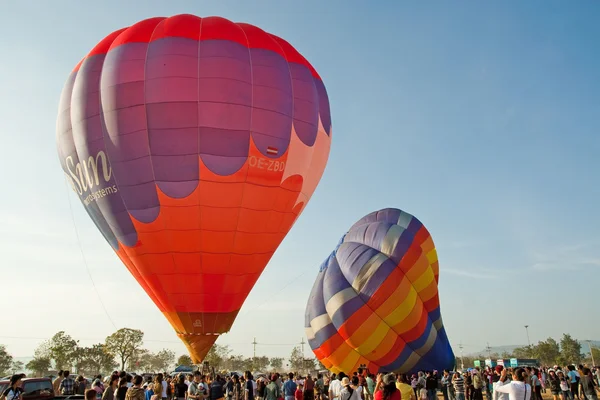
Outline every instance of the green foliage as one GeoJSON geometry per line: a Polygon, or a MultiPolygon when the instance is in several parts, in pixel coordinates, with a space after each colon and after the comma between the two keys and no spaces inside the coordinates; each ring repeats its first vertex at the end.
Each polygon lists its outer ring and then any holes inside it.
{"type": "Polygon", "coordinates": [[[270,363],[270,359],[268,357],[264,356],[259,356],[261,357],[255,357],[252,361],[252,366],[253,366],[252,370],[257,371],[261,371],[261,372],[266,370],[270,363]]]}
{"type": "Polygon", "coordinates": [[[193,364],[191,357],[190,357],[187,355],[182,355],[177,359],[177,363],[175,363],[179,366],[192,366],[193,364]]]}
{"type": "Polygon", "coordinates": [[[214,344],[205,357],[203,361],[208,361],[210,367],[214,367],[216,371],[222,369],[224,365],[224,361],[228,359],[231,352],[230,346],[224,345],[214,344]]]}
{"type": "Polygon", "coordinates": [[[303,355],[299,347],[294,347],[292,351],[290,356],[289,363],[290,368],[294,371],[300,371],[305,369],[305,360],[303,355]]]}
{"type": "Polygon", "coordinates": [[[83,371],[88,375],[104,374],[108,373],[118,366],[117,365],[114,355],[108,351],[105,344],[98,343],[100,344],[95,344],[90,347],[81,348],[78,355],[78,373],[83,371]]]}
{"type": "Polygon", "coordinates": [[[60,331],[51,338],[47,344],[47,350],[57,369],[70,369],[77,358],[78,348],[78,341],[74,340],[71,336],[62,331],[60,331]]]}
{"type": "Polygon", "coordinates": [[[40,357],[36,356],[25,365],[27,369],[34,372],[36,376],[42,376],[46,375],[48,371],[51,367],[51,360],[48,356],[44,357],[42,356],[40,357]]]}
{"type": "Polygon", "coordinates": [[[24,368],[24,363],[21,361],[13,361],[11,367],[12,372],[15,373],[19,372],[23,372],[24,368]]]}
{"type": "Polygon", "coordinates": [[[569,364],[579,364],[583,357],[581,353],[581,344],[576,340],[572,338],[570,334],[564,334],[560,342],[560,346],[562,359],[563,362],[569,364]]]}
{"type": "Polygon", "coordinates": [[[278,357],[274,357],[270,359],[270,365],[272,370],[278,372],[279,372],[282,370],[283,366],[284,358],[278,357]]]}
{"type": "Polygon", "coordinates": [[[4,376],[10,374],[10,369],[12,365],[13,361],[13,357],[7,352],[6,347],[5,345],[0,345],[0,375],[4,376]]]}
{"type": "Polygon", "coordinates": [[[140,330],[126,328],[122,328],[106,338],[105,347],[109,353],[119,358],[121,362],[121,369],[124,369],[129,359],[133,357],[142,347],[144,333],[140,330]]]}

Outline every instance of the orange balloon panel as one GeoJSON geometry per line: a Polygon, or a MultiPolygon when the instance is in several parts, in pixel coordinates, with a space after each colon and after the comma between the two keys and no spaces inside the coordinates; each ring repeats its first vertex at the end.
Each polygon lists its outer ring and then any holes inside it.
{"type": "Polygon", "coordinates": [[[70,74],[62,93],[57,124],[57,145],[62,168],[96,226],[115,250],[120,259],[168,319],[197,362],[203,358],[219,335],[228,331],[258,277],[314,192],[328,160],[331,136],[331,120],[327,92],[317,72],[289,43],[256,27],[216,17],[202,18],[191,15],[179,15],[168,18],[151,18],[112,33],[98,43],[70,74]]]}

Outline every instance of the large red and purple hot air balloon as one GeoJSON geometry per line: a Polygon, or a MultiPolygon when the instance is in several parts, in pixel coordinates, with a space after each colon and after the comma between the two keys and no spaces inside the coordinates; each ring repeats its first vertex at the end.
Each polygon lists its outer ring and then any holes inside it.
{"type": "Polygon", "coordinates": [[[99,42],[75,68],[66,82],[60,102],[57,126],[58,155],[64,171],[92,219],[116,253],[173,326],[196,362],[201,361],[219,335],[228,331],[247,296],[273,254],[313,194],[327,163],[331,137],[330,107],[324,84],[314,68],[287,42],[252,25],[235,23],[219,17],[202,18],[191,15],[179,15],[168,18],[151,18],[114,32],[99,42]]]}
{"type": "Polygon", "coordinates": [[[328,368],[336,372],[352,373],[363,364],[374,373],[378,371],[408,373],[417,371],[451,369],[454,365],[454,355],[449,343],[442,321],[438,291],[439,268],[437,255],[432,238],[423,224],[416,217],[397,209],[385,209],[367,215],[353,225],[321,267],[307,304],[305,326],[310,345],[318,359],[328,368]]]}

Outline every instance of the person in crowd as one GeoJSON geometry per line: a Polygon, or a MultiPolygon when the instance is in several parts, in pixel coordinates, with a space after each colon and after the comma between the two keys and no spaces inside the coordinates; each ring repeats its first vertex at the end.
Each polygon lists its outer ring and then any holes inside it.
{"type": "Polygon", "coordinates": [[[118,387],[114,394],[115,400],[125,400],[127,391],[128,389],[126,376],[124,377],[119,379],[118,387]]]}
{"type": "Polygon", "coordinates": [[[510,400],[531,400],[532,391],[531,386],[525,382],[527,378],[527,374],[524,368],[518,368],[512,373],[513,380],[509,381],[507,378],[507,370],[503,368],[498,384],[495,388],[495,391],[508,394],[510,400]]]}
{"type": "Polygon", "coordinates": [[[285,400],[294,400],[295,398],[295,394],[297,389],[297,385],[295,381],[294,380],[294,376],[293,372],[288,374],[288,379],[284,382],[283,387],[283,394],[285,398],[285,400]]]}
{"type": "Polygon", "coordinates": [[[174,391],[174,398],[178,400],[184,400],[186,399],[186,395],[188,391],[188,386],[185,382],[185,377],[182,373],[177,380],[177,383],[175,384],[174,391]]]}
{"type": "MultiPolygon", "coordinates": [[[[474,368],[472,375],[472,384],[473,388],[472,395],[472,400],[483,400],[483,392],[484,382],[480,372],[478,368],[474,368]]],[[[435,399],[430,399],[433,400],[435,399]]]]}
{"type": "Polygon", "coordinates": [[[560,379],[556,373],[555,369],[550,369],[549,368],[548,373],[547,383],[549,387],[554,400],[558,400],[561,395],[560,379]]]}
{"type": "Polygon", "coordinates": [[[440,381],[441,389],[444,400],[449,400],[449,396],[448,389],[450,382],[451,382],[449,372],[448,370],[444,370],[440,381]]]}
{"type": "Polygon", "coordinates": [[[315,382],[315,396],[316,400],[323,400],[323,395],[325,392],[325,387],[323,375],[322,373],[318,373],[317,375],[317,379],[315,382]]]}
{"type": "Polygon", "coordinates": [[[143,379],[141,375],[137,375],[132,378],[132,386],[127,389],[126,396],[125,400],[145,400],[145,392],[142,387],[143,379]]]}
{"type": "Polygon", "coordinates": [[[308,374],[304,382],[303,389],[303,400],[315,400],[315,384],[313,379],[312,378],[311,374],[308,374]]]}
{"type": "Polygon", "coordinates": [[[79,375],[76,380],[75,389],[75,394],[80,395],[84,395],[86,394],[87,386],[87,382],[83,376],[79,375]]]}
{"type": "Polygon", "coordinates": [[[219,374],[217,374],[209,387],[209,396],[210,400],[223,400],[224,396],[223,383],[219,374]]]}
{"type": "Polygon", "coordinates": [[[70,376],[70,371],[64,371],[63,375],[64,379],[61,382],[59,386],[59,392],[63,395],[74,395],[75,393],[75,381],[70,376]]]}
{"type": "Polygon", "coordinates": [[[566,374],[565,378],[566,378],[570,385],[570,391],[571,393],[570,398],[572,399],[576,398],[580,400],[579,393],[579,385],[581,377],[579,373],[576,369],[574,365],[568,365],[566,374]]]}
{"type": "Polygon", "coordinates": [[[22,377],[19,373],[11,376],[8,386],[1,395],[7,399],[5,400],[21,400],[23,391],[21,385],[22,381],[22,377]]]}
{"type": "Polygon", "coordinates": [[[456,400],[465,400],[465,382],[463,377],[460,372],[456,372],[453,377],[452,380],[452,384],[454,388],[455,396],[456,400]]]}
{"type": "Polygon", "coordinates": [[[270,378],[270,382],[268,384],[265,389],[265,400],[278,400],[281,396],[281,391],[277,383],[277,376],[276,374],[272,374],[270,378]]]}
{"type": "Polygon", "coordinates": [[[85,400],[96,400],[97,393],[96,390],[92,389],[88,389],[87,391],[86,389],[84,396],[85,400]]]}
{"type": "Polygon", "coordinates": [[[364,392],[365,390],[361,383],[362,379],[361,381],[360,375],[357,375],[352,377],[351,381],[351,385],[353,389],[357,392],[359,400],[364,400],[364,392]]]}
{"type": "Polygon", "coordinates": [[[599,400],[596,392],[596,385],[594,381],[593,375],[591,374],[591,370],[587,367],[583,367],[581,376],[580,380],[581,384],[581,394],[585,396],[587,400],[599,400]]]}
{"type": "Polygon", "coordinates": [[[102,377],[101,375],[97,375],[94,380],[92,384],[92,389],[96,391],[96,397],[97,399],[101,399],[104,391],[104,385],[102,382],[102,377]]]}
{"type": "Polygon", "coordinates": [[[345,374],[341,373],[337,375],[333,374],[330,381],[329,388],[328,392],[330,400],[339,400],[341,389],[342,391],[341,379],[343,379],[344,375],[345,374]]]}
{"type": "Polygon", "coordinates": [[[60,384],[64,378],[64,371],[62,370],[61,369],[58,373],[58,375],[54,381],[53,382],[53,389],[55,394],[59,394],[60,392],[60,384]]]}
{"type": "Polygon", "coordinates": [[[294,396],[295,400],[302,400],[303,398],[303,384],[301,383],[297,383],[296,390],[294,396]]]}
{"type": "Polygon", "coordinates": [[[102,400],[114,400],[115,398],[115,391],[117,390],[119,381],[119,377],[116,375],[111,375],[108,386],[105,389],[102,396],[102,400]]]}
{"type": "Polygon", "coordinates": [[[539,370],[536,368],[532,368],[531,371],[531,378],[530,383],[532,387],[533,391],[532,399],[537,400],[542,400],[542,393],[541,388],[542,390],[541,382],[539,378],[539,370]]]}
{"type": "Polygon", "coordinates": [[[375,390],[374,400],[401,400],[401,393],[396,386],[396,378],[394,374],[390,373],[385,375],[378,375],[378,380],[377,384],[382,390],[375,390]]]}
{"type": "Polygon", "coordinates": [[[562,370],[558,370],[556,374],[558,378],[560,383],[561,395],[562,400],[573,400],[573,395],[571,391],[571,387],[568,376],[566,377],[564,374],[562,370]]]}
{"type": "Polygon", "coordinates": [[[360,400],[357,393],[352,386],[349,378],[345,376],[345,377],[342,378],[341,382],[342,388],[340,392],[340,400],[360,400]]]}
{"type": "Polygon", "coordinates": [[[365,379],[366,380],[366,384],[365,399],[368,400],[374,400],[374,394],[375,384],[374,375],[370,373],[368,373],[365,379]]]}
{"type": "Polygon", "coordinates": [[[437,396],[438,381],[436,377],[434,375],[432,371],[428,371],[426,375],[425,381],[425,385],[427,400],[436,400],[437,396]]]}
{"type": "Polygon", "coordinates": [[[402,374],[397,375],[396,386],[399,391],[400,391],[401,397],[402,400],[416,400],[416,399],[413,388],[406,382],[407,380],[406,376],[402,374]]]}

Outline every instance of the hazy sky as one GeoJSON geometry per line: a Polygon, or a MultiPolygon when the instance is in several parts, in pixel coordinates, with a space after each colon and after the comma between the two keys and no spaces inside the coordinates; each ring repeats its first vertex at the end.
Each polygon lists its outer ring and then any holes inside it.
{"type": "Polygon", "coordinates": [[[469,352],[493,345],[527,343],[523,325],[528,323],[532,342],[568,331],[579,339],[600,338],[596,295],[600,281],[599,181],[600,121],[600,57],[598,53],[600,2],[529,1],[459,2],[329,1],[52,1],[10,1],[0,2],[0,137],[3,180],[0,202],[0,240],[3,312],[0,339],[15,356],[29,356],[40,341],[63,329],[86,344],[101,341],[115,329],[103,311],[83,261],[80,243],[96,287],[116,326],[143,329],[150,350],[168,347],[183,355],[184,350],[170,326],[95,229],[76,196],[66,187],[55,149],[55,123],[60,91],[72,67],[106,34],[147,17],[190,13],[202,16],[219,15],[235,21],[252,23],[289,41],[312,62],[326,83],[332,108],[333,138],[331,155],[324,177],[312,200],[263,273],[230,332],[217,341],[250,356],[253,336],[258,340],[257,354],[287,356],[303,336],[304,307],[319,265],[354,221],[367,213],[385,207],[397,207],[416,215],[430,230],[439,252],[442,316],[455,352],[460,341],[469,352]],[[72,214],[81,240],[77,240],[72,214]]]}

